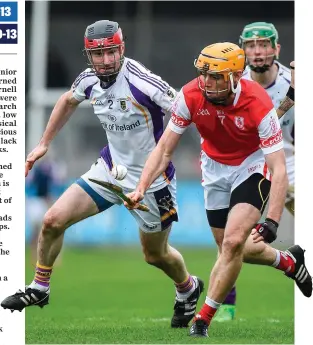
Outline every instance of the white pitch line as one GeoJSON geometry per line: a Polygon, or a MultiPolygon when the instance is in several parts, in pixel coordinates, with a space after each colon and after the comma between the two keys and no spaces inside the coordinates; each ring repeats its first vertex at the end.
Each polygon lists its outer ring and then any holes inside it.
{"type": "Polygon", "coordinates": [[[160,322],[169,322],[171,319],[167,317],[164,317],[160,318],[132,318],[131,321],[140,322],[157,322],[155,323],[160,322]]]}
{"type": "MultiPolygon", "coordinates": [[[[131,318],[131,321],[136,322],[152,322],[156,323],[169,322],[171,319],[167,317],[155,318],[141,318],[137,317],[139,318],[131,318]]],[[[104,317],[90,317],[85,319],[87,320],[85,321],[105,321],[108,319],[104,317]]],[[[282,321],[281,320],[273,318],[268,318],[270,319],[265,319],[264,322],[273,323],[279,323],[282,321]]],[[[235,318],[234,322],[235,321],[244,322],[250,321],[248,319],[242,318],[235,318]]],[[[213,322],[217,322],[221,323],[226,322],[230,322],[228,321],[218,321],[213,319],[213,322]]]]}

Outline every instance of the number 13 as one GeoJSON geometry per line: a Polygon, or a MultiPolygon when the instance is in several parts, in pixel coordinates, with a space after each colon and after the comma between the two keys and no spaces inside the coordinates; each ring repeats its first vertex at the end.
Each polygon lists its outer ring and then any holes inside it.
{"type": "Polygon", "coordinates": [[[3,16],[11,16],[11,8],[9,7],[0,7],[0,15],[3,16]]]}

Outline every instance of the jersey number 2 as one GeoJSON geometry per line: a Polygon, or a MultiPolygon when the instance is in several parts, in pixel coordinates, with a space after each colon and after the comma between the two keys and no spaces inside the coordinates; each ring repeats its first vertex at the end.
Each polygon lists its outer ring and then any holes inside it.
{"type": "Polygon", "coordinates": [[[113,109],[113,101],[112,100],[108,100],[109,105],[109,109],[113,109]]]}

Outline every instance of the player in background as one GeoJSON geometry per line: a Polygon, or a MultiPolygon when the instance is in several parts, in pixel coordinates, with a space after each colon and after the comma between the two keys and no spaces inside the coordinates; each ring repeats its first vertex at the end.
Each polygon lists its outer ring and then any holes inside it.
{"type": "MultiPolygon", "coordinates": [[[[271,98],[276,109],[279,107],[289,89],[291,81],[291,70],[278,61],[281,48],[281,46],[278,42],[279,37],[278,32],[273,24],[264,22],[257,22],[246,25],[240,37],[240,41],[241,47],[245,50],[247,66],[243,74],[243,79],[253,80],[257,82],[264,88],[271,98]]],[[[284,146],[289,184],[285,206],[294,217],[294,182],[295,178],[294,151],[294,106],[280,119],[283,136],[284,146]]]]}
{"type": "MultiPolygon", "coordinates": [[[[266,92],[257,82],[241,79],[245,63],[245,52],[235,44],[225,42],[213,44],[204,48],[195,63],[199,76],[184,86],[179,93],[173,106],[171,119],[162,137],[146,162],[136,190],[128,195],[134,203],[139,202],[155,179],[160,175],[169,162],[182,135],[189,125],[194,122],[201,136],[202,152],[201,156],[202,182],[208,221],[217,243],[221,243],[220,254],[211,272],[209,285],[205,303],[194,319],[189,334],[193,336],[208,336],[208,327],[216,312],[235,284],[241,269],[243,262],[271,266],[285,273],[287,277],[292,278],[305,296],[310,297],[312,293],[312,279],[305,266],[304,251],[298,244],[282,252],[267,245],[276,239],[280,219],[283,211],[288,184],[281,128],[276,111],[270,98],[266,92]],[[257,224],[269,198],[269,207],[266,219],[262,224],[257,224]]],[[[124,204],[130,208],[138,207],[134,204],[130,205],[124,204]]]]}
{"type": "MultiPolygon", "coordinates": [[[[37,147],[28,155],[25,167],[26,175],[36,161],[46,154],[52,140],[67,121],[81,102],[89,100],[107,135],[109,145],[102,149],[100,157],[90,170],[69,187],[45,215],[38,242],[38,259],[34,279],[26,289],[8,297],[1,303],[2,307],[14,310],[21,310],[26,307],[36,305],[42,307],[48,303],[50,292],[50,281],[53,265],[61,249],[65,230],[73,224],[106,210],[114,205],[123,205],[121,200],[113,193],[90,181],[89,177],[120,185],[125,192],[134,190],[146,160],[158,142],[163,132],[163,113],[170,110],[176,93],[168,84],[137,61],[124,56],[125,46],[121,29],[118,23],[107,20],[101,20],[89,25],[86,29],[84,40],[85,52],[88,58],[90,67],[81,73],[76,79],[71,89],[60,97],[53,110],[44,134],[37,147]],[[129,170],[124,180],[120,181],[114,180],[111,173],[112,167],[119,164],[124,166],[129,170]]],[[[144,202],[150,208],[150,212],[135,210],[131,212],[140,229],[140,237],[142,248],[146,262],[160,269],[174,281],[176,288],[176,297],[173,317],[171,323],[171,327],[186,327],[195,314],[196,304],[203,289],[203,281],[189,274],[181,254],[167,243],[172,223],[178,221],[176,197],[176,185],[175,168],[169,161],[162,173],[151,186],[146,195],[144,202]]]]}
{"type": "MultiPolygon", "coordinates": [[[[255,22],[245,26],[240,37],[240,46],[245,52],[247,65],[242,77],[244,79],[256,81],[263,87],[271,98],[275,108],[278,108],[287,93],[290,86],[291,76],[290,70],[279,62],[278,59],[281,47],[278,41],[278,32],[273,24],[264,22],[255,22]]],[[[289,184],[285,206],[294,216],[294,107],[292,107],[284,116],[280,118],[280,124],[282,129],[287,170],[289,184]]],[[[215,317],[214,320],[222,322],[231,320],[235,317],[236,293],[237,295],[236,287],[234,287],[226,298],[215,317]]]]}

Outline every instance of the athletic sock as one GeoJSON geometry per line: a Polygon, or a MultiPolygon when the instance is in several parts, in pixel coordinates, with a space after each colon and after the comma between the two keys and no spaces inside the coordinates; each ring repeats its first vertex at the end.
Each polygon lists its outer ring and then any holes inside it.
{"type": "Polygon", "coordinates": [[[187,279],[184,282],[180,283],[175,283],[176,291],[177,298],[184,300],[186,300],[195,290],[198,284],[197,285],[198,282],[194,281],[197,279],[189,275],[187,279]]]}
{"type": "Polygon", "coordinates": [[[195,315],[195,321],[200,319],[204,321],[209,325],[219,307],[220,307],[222,303],[219,303],[207,297],[206,298],[205,303],[202,307],[200,311],[195,315]]]}
{"type": "Polygon", "coordinates": [[[279,270],[283,271],[286,273],[293,273],[295,269],[295,263],[294,261],[286,252],[280,251],[276,249],[276,257],[275,262],[271,265],[274,267],[279,270]]]}

